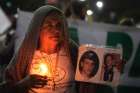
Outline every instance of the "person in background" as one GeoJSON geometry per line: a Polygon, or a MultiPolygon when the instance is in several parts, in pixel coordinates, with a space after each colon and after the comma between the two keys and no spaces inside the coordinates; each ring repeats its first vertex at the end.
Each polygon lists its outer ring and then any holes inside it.
{"type": "Polygon", "coordinates": [[[65,14],[67,18],[77,19],[81,20],[85,20],[86,12],[87,9],[86,2],[75,1],[71,1],[71,2],[67,8],[66,9],[65,14]]]}
{"type": "Polygon", "coordinates": [[[124,18],[120,20],[119,25],[126,26],[131,26],[129,27],[134,26],[135,26],[135,22],[134,22],[133,18],[124,18]]]}

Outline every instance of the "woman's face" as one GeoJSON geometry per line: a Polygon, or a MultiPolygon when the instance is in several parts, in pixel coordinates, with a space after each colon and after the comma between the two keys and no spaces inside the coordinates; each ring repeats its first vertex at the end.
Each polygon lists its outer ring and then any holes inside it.
{"type": "Polygon", "coordinates": [[[84,61],[82,63],[83,69],[82,70],[84,73],[85,74],[88,76],[91,74],[95,66],[95,62],[92,60],[88,59],[84,59],[84,61]]]}
{"type": "Polygon", "coordinates": [[[43,26],[41,30],[40,37],[40,44],[44,46],[50,46],[50,48],[52,48],[56,46],[61,41],[63,28],[63,26],[62,22],[63,24],[62,20],[61,20],[57,18],[49,17],[45,19],[45,24],[44,22],[43,26]]]}

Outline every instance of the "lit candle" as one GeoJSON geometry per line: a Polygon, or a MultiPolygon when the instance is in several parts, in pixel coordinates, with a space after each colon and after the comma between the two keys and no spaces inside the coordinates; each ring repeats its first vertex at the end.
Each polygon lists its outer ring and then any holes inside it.
{"type": "Polygon", "coordinates": [[[49,64],[42,62],[41,62],[37,64],[33,64],[30,71],[30,74],[35,74],[43,76],[51,77],[51,69],[49,65],[49,64]]]}
{"type": "Polygon", "coordinates": [[[50,77],[51,77],[50,69],[48,65],[44,63],[40,63],[39,66],[39,73],[40,71],[39,75],[50,77]]]}

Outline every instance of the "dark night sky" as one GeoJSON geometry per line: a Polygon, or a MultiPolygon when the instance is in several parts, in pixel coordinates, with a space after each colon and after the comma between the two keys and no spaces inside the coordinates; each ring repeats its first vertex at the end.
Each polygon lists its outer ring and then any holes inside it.
{"type": "MultiPolygon", "coordinates": [[[[140,0],[100,0],[104,2],[104,6],[102,10],[99,10],[96,6],[96,2],[99,0],[89,0],[89,2],[90,6],[94,12],[94,18],[95,20],[100,21],[115,23],[123,17],[130,17],[135,18],[133,19],[137,22],[140,22],[140,0]],[[115,14],[115,18],[114,19],[110,19],[110,13],[114,13],[115,14]]],[[[16,11],[16,7],[19,6],[24,9],[27,10],[31,10],[29,11],[33,10],[30,6],[34,7],[35,8],[36,8],[41,5],[43,5],[44,0],[0,0],[0,4],[1,6],[5,6],[6,3],[4,3],[8,1],[12,2],[13,6],[8,8],[5,8],[6,12],[11,13],[15,13],[16,11]],[[19,2],[21,3],[16,3],[15,1],[19,2]]],[[[67,0],[65,1],[70,1],[68,0],[67,0]]]]}
{"type": "Polygon", "coordinates": [[[113,12],[116,14],[116,20],[118,20],[122,17],[130,17],[134,18],[136,22],[139,21],[140,21],[140,0],[101,0],[104,2],[104,6],[102,10],[97,9],[96,4],[96,2],[99,0],[90,0],[90,6],[95,13],[95,17],[98,21],[99,19],[102,20],[109,20],[110,13],[113,12]]]}
{"type": "MultiPolygon", "coordinates": [[[[139,8],[140,10],[140,0],[102,0],[104,3],[104,8],[107,9],[111,10],[109,9],[113,10],[111,9],[116,10],[120,11],[120,9],[124,9],[122,10],[129,9],[138,9],[139,8]]],[[[95,5],[98,0],[89,0],[91,1],[93,6],[95,6],[95,5]]]]}

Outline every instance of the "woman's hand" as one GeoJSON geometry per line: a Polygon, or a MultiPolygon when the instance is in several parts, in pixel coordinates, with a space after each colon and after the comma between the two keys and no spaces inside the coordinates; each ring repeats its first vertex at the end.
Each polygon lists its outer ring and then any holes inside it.
{"type": "Polygon", "coordinates": [[[20,86],[20,85],[24,87],[33,88],[39,88],[43,87],[47,84],[47,80],[48,81],[46,76],[42,76],[34,74],[32,75],[27,75],[24,79],[19,82],[18,86],[20,86]]]}

